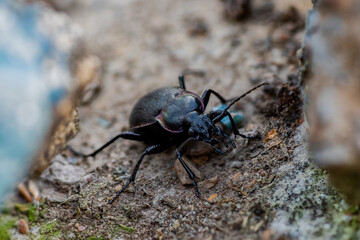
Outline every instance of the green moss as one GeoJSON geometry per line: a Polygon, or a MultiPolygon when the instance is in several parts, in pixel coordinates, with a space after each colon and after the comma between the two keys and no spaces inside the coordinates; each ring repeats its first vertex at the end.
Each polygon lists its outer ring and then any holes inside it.
{"type": "MultiPolygon", "coordinates": [[[[306,236],[310,238],[346,240],[351,239],[360,239],[360,205],[348,205],[340,194],[328,183],[328,172],[310,163],[308,167],[303,170],[303,185],[295,191],[286,192],[286,190],[277,189],[275,196],[275,201],[271,202],[270,206],[272,213],[276,214],[287,220],[287,226],[294,227],[292,231],[296,232],[296,228],[300,229],[303,224],[307,224],[313,222],[312,231],[306,236]],[[283,210],[278,215],[279,209],[283,210]]],[[[281,182],[277,184],[284,185],[283,189],[288,189],[288,182],[281,182]]],[[[301,233],[298,235],[307,235],[301,233]]],[[[293,184],[289,186],[295,186],[293,184]]]]}
{"type": "Polygon", "coordinates": [[[312,179],[316,182],[324,180],[327,176],[327,171],[323,169],[312,166],[310,169],[313,171],[311,175],[312,179]]]}
{"type": "Polygon", "coordinates": [[[16,219],[13,218],[8,216],[0,216],[0,239],[3,240],[11,240],[11,238],[8,232],[8,230],[12,229],[12,228],[16,227],[16,219]]]}
{"type": "Polygon", "coordinates": [[[110,232],[112,236],[113,237],[117,236],[120,232],[124,232],[130,234],[134,233],[136,230],[136,229],[129,227],[128,227],[124,225],[120,224],[118,225],[114,225],[110,230],[110,232]]]}
{"type": "Polygon", "coordinates": [[[88,237],[87,240],[103,240],[103,238],[102,237],[90,236],[92,237],[88,237]]]}
{"type": "Polygon", "coordinates": [[[40,233],[43,234],[52,232],[56,227],[57,225],[57,221],[55,220],[56,221],[49,222],[45,224],[43,224],[40,228],[40,233]]]}
{"type": "Polygon", "coordinates": [[[360,214],[360,206],[354,205],[356,206],[350,206],[346,211],[347,213],[352,214],[360,214]]]}
{"type": "Polygon", "coordinates": [[[22,204],[16,203],[15,206],[15,210],[18,212],[22,213],[27,214],[32,206],[32,204],[30,203],[22,204]]]}
{"type": "Polygon", "coordinates": [[[302,192],[301,196],[298,196],[298,204],[293,206],[293,221],[296,222],[305,216],[305,212],[310,213],[312,218],[324,218],[328,224],[328,226],[319,226],[318,230],[313,234],[317,237],[328,236],[332,238],[341,240],[356,239],[360,239],[360,206],[349,206],[337,192],[330,186],[324,186],[319,187],[319,184],[326,184],[325,180],[327,179],[327,172],[321,169],[313,168],[311,173],[312,183],[308,186],[306,191],[302,192]]]}
{"type": "Polygon", "coordinates": [[[35,206],[33,206],[29,209],[28,214],[28,218],[29,222],[35,222],[38,218],[38,211],[35,206]]]}
{"type": "Polygon", "coordinates": [[[45,218],[48,214],[49,216],[49,209],[47,208],[42,209],[39,213],[39,215],[41,218],[45,218]]]}
{"type": "Polygon", "coordinates": [[[42,225],[40,227],[39,231],[41,235],[39,239],[38,237],[38,240],[55,239],[59,238],[60,234],[61,234],[61,230],[59,229],[57,221],[55,220],[56,221],[49,222],[42,225]]]}
{"type": "Polygon", "coordinates": [[[338,226],[338,230],[336,232],[336,237],[339,239],[360,239],[360,217],[359,206],[350,206],[344,205],[343,209],[339,209],[339,213],[335,216],[335,220],[334,225],[338,226]]]}
{"type": "Polygon", "coordinates": [[[135,232],[135,229],[130,227],[127,227],[121,224],[119,225],[120,229],[124,230],[126,232],[131,233],[135,232]]]}
{"type": "Polygon", "coordinates": [[[4,214],[10,214],[12,209],[12,208],[7,207],[3,207],[1,210],[1,213],[4,214]]]}
{"type": "Polygon", "coordinates": [[[23,214],[27,214],[29,222],[35,222],[37,220],[39,213],[38,215],[38,211],[34,205],[30,203],[25,203],[27,204],[15,204],[15,210],[23,214]]]}

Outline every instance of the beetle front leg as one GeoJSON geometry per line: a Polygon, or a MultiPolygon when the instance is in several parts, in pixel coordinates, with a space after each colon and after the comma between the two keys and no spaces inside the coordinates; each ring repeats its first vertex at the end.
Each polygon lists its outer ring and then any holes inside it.
{"type": "Polygon", "coordinates": [[[241,136],[243,134],[240,134],[235,123],[235,122],[232,117],[230,113],[227,110],[226,112],[221,118],[217,118],[223,114],[223,110],[218,110],[216,111],[210,112],[209,115],[210,118],[213,122],[215,124],[221,121],[223,118],[228,117],[229,117],[232,128],[234,135],[239,135],[241,136]]]}
{"type": "Polygon", "coordinates": [[[194,182],[193,183],[197,198],[198,197],[200,197],[200,195],[197,184],[195,179],[195,175],[194,174],[191,170],[183,160],[182,158],[182,154],[177,150],[176,151],[177,157],[184,168],[188,174],[190,179],[194,182]]]}
{"type": "Polygon", "coordinates": [[[182,158],[182,156],[185,152],[185,145],[189,140],[189,139],[184,142],[184,143],[180,145],[180,150],[176,149],[176,151],[177,157],[184,168],[188,174],[190,179],[194,182],[193,183],[195,191],[197,197],[200,197],[200,195],[197,184],[195,179],[195,175],[194,174],[184,161],[182,158]]]}
{"type": "Polygon", "coordinates": [[[223,114],[224,110],[219,110],[209,113],[209,116],[210,118],[213,122],[215,124],[222,120],[222,118],[229,117],[231,125],[232,125],[232,129],[235,136],[237,135],[242,137],[243,138],[247,139],[251,139],[254,137],[250,137],[240,133],[238,130],[234,120],[233,119],[230,113],[227,111],[224,113],[223,114]]]}

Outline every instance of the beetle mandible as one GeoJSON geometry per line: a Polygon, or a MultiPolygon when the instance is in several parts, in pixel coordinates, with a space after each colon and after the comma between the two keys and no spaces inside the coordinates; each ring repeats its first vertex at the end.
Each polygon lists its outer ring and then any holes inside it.
{"type": "Polygon", "coordinates": [[[193,183],[195,191],[197,197],[199,197],[199,192],[194,173],[191,170],[183,160],[182,157],[186,150],[185,146],[190,140],[206,142],[212,146],[214,152],[224,154],[224,152],[216,148],[215,144],[221,143],[227,147],[226,139],[228,140],[234,149],[236,146],[233,140],[216,125],[220,121],[225,117],[229,117],[234,135],[238,135],[244,138],[248,138],[246,135],[240,134],[232,117],[228,110],[232,105],[251,92],[260,87],[269,83],[263,83],[251,89],[235,99],[227,100],[214,90],[210,89],[205,90],[201,97],[192,92],[186,90],[185,86],[184,75],[179,75],[179,87],[168,87],[157,89],[143,96],[135,105],[131,113],[129,121],[130,125],[130,131],[120,133],[91,154],[82,154],[70,148],[76,155],[84,157],[94,157],[100,152],[119,138],[144,142],[149,145],[141,155],[135,166],[129,179],[121,189],[109,203],[113,203],[135,178],[138,170],[145,156],[162,152],[171,147],[176,145],[176,156],[188,174],[193,183]],[[223,104],[230,102],[225,109],[213,111],[209,113],[205,113],[211,94],[215,95],[223,104]]]}

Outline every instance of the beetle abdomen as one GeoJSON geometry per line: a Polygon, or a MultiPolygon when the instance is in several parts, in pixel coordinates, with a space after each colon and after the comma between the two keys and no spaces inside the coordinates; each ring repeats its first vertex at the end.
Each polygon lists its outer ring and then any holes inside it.
{"type": "Polygon", "coordinates": [[[135,105],[132,111],[129,119],[131,128],[140,128],[138,127],[149,125],[156,122],[156,118],[169,101],[178,95],[183,91],[181,88],[168,87],[164,88],[157,89],[147,94],[138,101],[135,105]]]}

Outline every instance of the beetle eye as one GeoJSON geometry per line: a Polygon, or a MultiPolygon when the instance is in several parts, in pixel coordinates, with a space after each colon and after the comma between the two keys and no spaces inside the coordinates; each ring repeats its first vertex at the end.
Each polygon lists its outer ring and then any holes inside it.
{"type": "Polygon", "coordinates": [[[193,129],[191,128],[189,128],[188,133],[188,135],[193,136],[194,136],[195,133],[193,129]]]}

